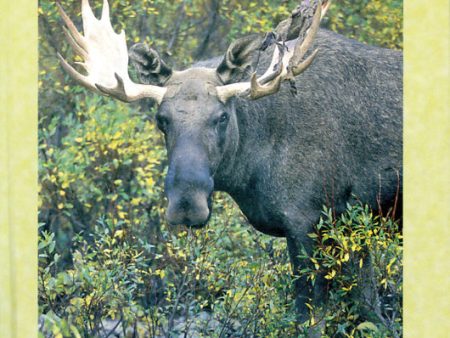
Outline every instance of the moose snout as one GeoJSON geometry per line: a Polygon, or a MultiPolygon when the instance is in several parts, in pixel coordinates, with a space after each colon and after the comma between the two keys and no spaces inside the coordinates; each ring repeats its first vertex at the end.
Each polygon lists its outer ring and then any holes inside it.
{"type": "Polygon", "coordinates": [[[205,225],[209,219],[211,211],[211,197],[213,190],[213,180],[209,172],[207,165],[191,161],[188,163],[179,160],[169,165],[165,188],[168,199],[168,206],[166,215],[169,223],[174,225],[201,226],[205,225]]]}

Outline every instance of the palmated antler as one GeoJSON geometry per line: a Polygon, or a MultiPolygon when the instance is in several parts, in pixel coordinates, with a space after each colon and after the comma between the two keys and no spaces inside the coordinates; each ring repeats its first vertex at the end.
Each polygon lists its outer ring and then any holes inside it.
{"type": "Polygon", "coordinates": [[[115,33],[110,22],[108,1],[104,0],[101,20],[96,18],[87,0],[82,0],[82,15],[84,36],[80,34],[71,20],[57,1],[57,5],[60,13],[68,29],[63,27],[67,40],[77,54],[83,58],[84,62],[79,64],[86,70],[87,75],[81,74],[76,70],[58,53],[59,58],[63,67],[77,82],[91,90],[101,94],[110,96],[126,102],[130,102],[144,98],[151,98],[160,104],[167,88],[151,85],[135,84],[128,75],[128,53],[124,30],[119,34],[115,33]]]}
{"type": "Polygon", "coordinates": [[[319,27],[321,19],[325,14],[329,6],[331,1],[323,1],[317,0],[315,9],[309,4],[302,3],[292,14],[290,18],[284,22],[285,27],[281,27],[280,30],[287,30],[278,33],[278,34],[287,36],[287,32],[292,21],[300,19],[301,23],[297,39],[281,43],[277,43],[272,59],[271,63],[266,72],[257,79],[256,73],[253,73],[249,82],[240,82],[216,87],[219,99],[223,102],[234,96],[242,96],[251,99],[256,99],[276,93],[280,88],[282,82],[286,80],[291,80],[309,67],[317,54],[318,49],[314,50],[306,59],[302,61],[303,58],[313,42],[319,27]],[[312,17],[308,18],[308,11],[313,9],[313,13],[312,17]]]}

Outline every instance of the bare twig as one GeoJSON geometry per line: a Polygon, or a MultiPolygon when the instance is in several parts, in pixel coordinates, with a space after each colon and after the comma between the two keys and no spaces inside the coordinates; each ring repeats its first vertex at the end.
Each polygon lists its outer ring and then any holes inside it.
{"type": "Polygon", "coordinates": [[[206,51],[211,37],[213,33],[217,27],[217,22],[219,17],[220,5],[220,0],[211,0],[211,8],[209,13],[208,24],[202,41],[194,55],[197,60],[201,59],[204,55],[206,51]]]}
{"type": "Polygon", "coordinates": [[[114,326],[107,334],[105,337],[106,338],[107,338],[112,334],[114,333],[116,329],[122,321],[123,317],[121,315],[121,317],[114,326]]]}
{"type": "Polygon", "coordinates": [[[175,28],[170,39],[167,47],[167,51],[170,53],[173,49],[174,48],[179,36],[180,30],[181,25],[184,20],[186,15],[185,8],[185,1],[183,1],[179,6],[177,10],[177,18],[175,28]]]}

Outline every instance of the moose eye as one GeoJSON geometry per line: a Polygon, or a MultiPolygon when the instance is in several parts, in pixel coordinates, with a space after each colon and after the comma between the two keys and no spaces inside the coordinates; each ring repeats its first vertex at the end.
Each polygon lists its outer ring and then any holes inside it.
{"type": "Polygon", "coordinates": [[[169,124],[169,120],[167,117],[159,115],[157,115],[156,118],[157,126],[161,131],[165,133],[167,130],[169,124]]]}
{"type": "Polygon", "coordinates": [[[226,113],[222,113],[222,114],[219,118],[218,122],[224,124],[222,123],[226,123],[228,121],[229,115],[226,113]]]}

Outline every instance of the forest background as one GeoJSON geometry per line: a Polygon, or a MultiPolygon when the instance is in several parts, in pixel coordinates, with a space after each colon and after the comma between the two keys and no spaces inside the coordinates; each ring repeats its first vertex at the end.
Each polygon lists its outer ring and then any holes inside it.
{"type": "MultiPolygon", "coordinates": [[[[75,84],[62,70],[56,58],[57,51],[73,60],[61,29],[62,23],[53,1],[39,1],[39,209],[39,305],[41,334],[57,336],[107,336],[120,331],[123,336],[131,335],[160,337],[193,334],[198,336],[237,337],[257,336],[264,337],[297,336],[309,323],[302,326],[295,325],[290,270],[285,241],[257,233],[246,221],[235,204],[224,194],[215,194],[214,215],[206,229],[192,232],[183,227],[168,227],[164,219],[163,179],[166,171],[166,155],[162,136],[156,129],[153,118],[155,111],[147,101],[125,104],[93,94],[75,84]]],[[[326,331],[329,336],[337,333],[350,336],[401,336],[401,238],[393,221],[373,215],[364,205],[351,206],[344,219],[337,219],[326,208],[317,236],[329,235],[331,244],[318,247],[314,257],[304,257],[313,266],[304,269],[313,284],[316,272],[326,270],[330,283],[330,299],[326,331]],[[374,281],[379,287],[383,309],[366,312],[357,295],[361,254],[367,247],[375,264],[374,281]]],[[[156,0],[128,1],[111,1],[112,22],[116,31],[126,30],[128,44],[145,41],[158,50],[167,63],[180,70],[196,61],[223,54],[232,40],[250,33],[270,31],[296,7],[299,1],[246,1],[210,0],[160,1],[156,0]]],[[[343,0],[334,2],[321,26],[368,44],[402,50],[402,1],[343,0]]],[[[81,28],[80,1],[60,1],[71,18],[81,28]]],[[[102,1],[90,1],[99,14],[102,1]]]]}

